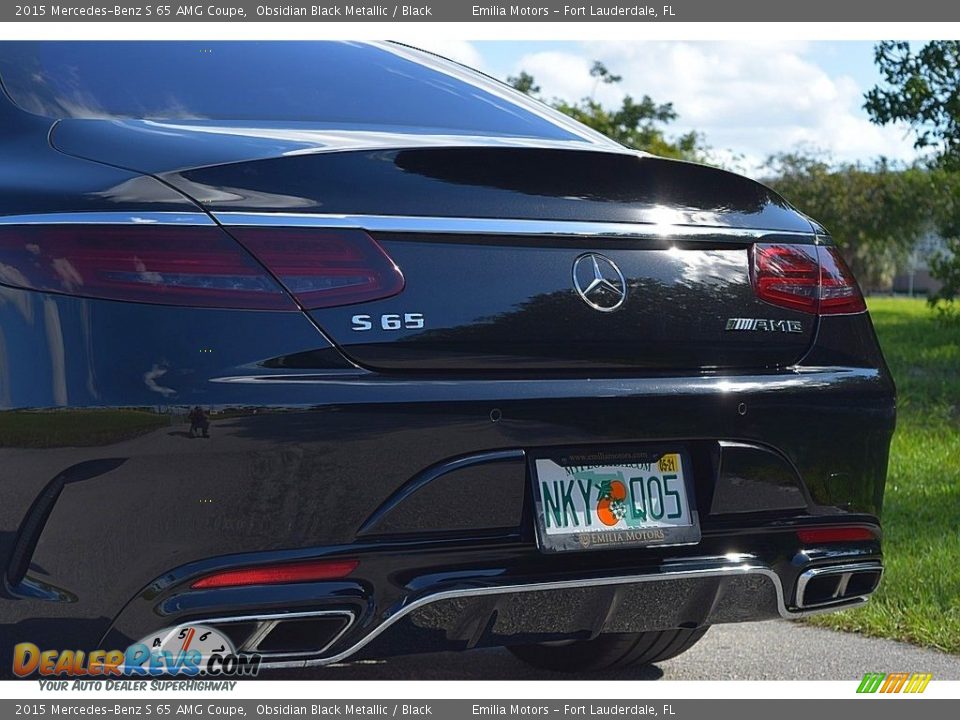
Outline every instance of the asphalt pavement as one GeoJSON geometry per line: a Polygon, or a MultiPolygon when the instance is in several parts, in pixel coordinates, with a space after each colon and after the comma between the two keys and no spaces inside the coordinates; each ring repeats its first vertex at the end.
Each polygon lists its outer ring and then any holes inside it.
{"type": "MultiPolygon", "coordinates": [[[[929,672],[938,680],[960,680],[960,657],[893,641],[842,633],[788,621],[766,622],[715,626],[687,653],[658,665],[603,673],[602,679],[675,680],[859,680],[865,672],[929,672]]],[[[478,680],[601,679],[595,674],[556,674],[530,668],[502,649],[486,649],[459,653],[439,653],[346,663],[325,668],[267,673],[266,677],[280,679],[381,680],[478,680]]]]}

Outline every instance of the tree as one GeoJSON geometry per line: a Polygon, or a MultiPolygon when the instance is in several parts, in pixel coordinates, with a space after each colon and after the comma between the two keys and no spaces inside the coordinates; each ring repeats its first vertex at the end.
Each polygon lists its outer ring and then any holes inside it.
{"type": "MultiPolygon", "coordinates": [[[[663,128],[678,117],[671,103],[658,104],[645,94],[638,102],[628,93],[623,99],[619,108],[607,109],[591,95],[576,102],[555,99],[550,102],[551,106],[593,129],[628,147],[653,153],[661,156],[692,160],[703,160],[705,149],[700,134],[691,132],[672,138],[667,137],[663,128]]],[[[533,76],[522,71],[518,76],[508,77],[507,82],[516,89],[537,98],[541,90],[533,76]]],[[[601,62],[595,60],[589,74],[596,79],[596,84],[616,85],[622,81],[622,76],[614,74],[601,62]]]]}
{"type": "Polygon", "coordinates": [[[914,132],[916,149],[936,149],[943,160],[955,167],[960,166],[960,40],[930,42],[914,52],[909,42],[884,41],[875,46],[875,62],[883,78],[883,83],[876,86],[866,94],[865,108],[875,123],[882,125],[899,122],[907,122],[914,132]]]}
{"type": "Polygon", "coordinates": [[[939,306],[945,315],[958,315],[957,300],[960,293],[960,201],[957,197],[960,187],[958,176],[960,169],[960,40],[928,42],[916,50],[907,42],[881,42],[875,48],[875,61],[884,80],[866,94],[864,106],[873,122],[882,125],[905,121],[913,130],[915,148],[933,150],[936,167],[932,172],[936,199],[931,210],[931,219],[937,231],[946,239],[947,249],[932,259],[930,268],[932,276],[943,282],[943,288],[930,298],[931,305],[939,306]]]}
{"type": "Polygon", "coordinates": [[[928,298],[929,303],[939,311],[944,319],[960,320],[960,304],[957,300],[960,295],[960,172],[952,171],[939,166],[933,170],[932,184],[936,191],[933,211],[934,225],[938,234],[944,238],[946,246],[930,259],[929,267],[931,275],[942,283],[942,288],[928,298]]]}
{"type": "Polygon", "coordinates": [[[594,61],[590,71],[590,76],[605,84],[615,84],[622,81],[622,76],[611,73],[605,65],[605,64],[600,61],[594,61]]]}
{"type": "Polygon", "coordinates": [[[960,264],[957,260],[960,256],[960,238],[955,236],[947,239],[945,249],[935,254],[930,261],[930,274],[942,282],[942,288],[928,298],[928,302],[940,312],[943,318],[952,320],[960,317],[955,307],[956,298],[960,293],[960,264]]]}
{"type": "Polygon", "coordinates": [[[824,224],[841,249],[846,260],[866,290],[888,290],[897,268],[902,266],[919,239],[931,231],[935,224],[935,210],[941,194],[929,169],[918,166],[898,168],[881,159],[871,166],[856,164],[832,164],[828,159],[807,153],[792,153],[773,157],[767,162],[775,174],[766,181],[787,199],[824,224]]]}
{"type": "Polygon", "coordinates": [[[522,70],[518,76],[508,76],[507,83],[516,89],[525,94],[532,96],[536,96],[540,93],[541,87],[536,84],[533,76],[522,70]]]}

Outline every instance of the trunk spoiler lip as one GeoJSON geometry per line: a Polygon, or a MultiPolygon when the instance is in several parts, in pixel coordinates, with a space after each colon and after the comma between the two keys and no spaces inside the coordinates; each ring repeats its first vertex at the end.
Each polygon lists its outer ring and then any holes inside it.
{"type": "Polygon", "coordinates": [[[749,228],[715,225],[672,223],[517,219],[509,218],[342,214],[212,211],[208,214],[203,212],[112,211],[98,212],[80,211],[5,215],[0,217],[0,225],[69,224],[193,225],[284,227],[349,228],[377,232],[485,235],[529,235],[548,236],[671,239],[725,238],[750,242],[769,237],[782,237],[812,240],[820,244],[830,244],[829,238],[815,232],[769,228],[749,228]]]}
{"type": "Polygon", "coordinates": [[[375,232],[493,235],[524,235],[667,239],[722,238],[751,241],[773,236],[817,240],[819,236],[812,230],[806,231],[771,228],[747,228],[722,225],[692,224],[654,221],[638,222],[545,220],[510,218],[382,215],[370,214],[342,214],[226,211],[212,210],[211,215],[223,227],[252,226],[339,228],[352,228],[375,232]]]}
{"type": "Polygon", "coordinates": [[[549,150],[596,153],[649,158],[657,156],[610,142],[606,145],[586,138],[563,140],[530,136],[488,134],[444,128],[414,128],[395,126],[323,126],[307,123],[225,121],[82,118],[66,118],[55,121],[51,127],[49,140],[52,147],[65,154],[97,162],[120,165],[139,172],[161,175],[209,166],[250,162],[288,156],[429,149],[473,148],[549,150]]]}
{"type": "MultiPolygon", "coordinates": [[[[788,222],[786,217],[769,230],[813,231],[819,227],[763,182],[698,160],[666,158],[620,145],[611,140],[600,141],[588,136],[567,140],[533,136],[486,134],[482,131],[386,125],[319,125],[308,123],[265,121],[159,120],[72,118],[58,120],[49,128],[48,141],[52,148],[67,155],[114,166],[160,179],[190,198],[192,194],[175,179],[180,174],[217,167],[293,158],[414,152],[471,150],[548,152],[635,160],[650,164],[653,174],[672,168],[672,172],[714,172],[711,183],[734,182],[749,186],[793,218],[788,222]]],[[[721,226],[734,225],[722,217],[712,218],[710,209],[690,209],[685,220],[674,224],[721,226]]],[[[665,208],[653,205],[640,210],[639,222],[664,223],[658,216],[665,208]]],[[[749,218],[736,223],[738,227],[751,227],[749,218]]],[[[213,212],[217,205],[204,207],[213,212]]]]}
{"type": "Polygon", "coordinates": [[[651,222],[634,222],[514,219],[508,218],[299,213],[212,211],[208,214],[203,212],[131,211],[81,211],[0,215],[0,225],[73,224],[187,225],[302,227],[363,229],[372,232],[410,232],[448,234],[567,236],[629,238],[668,238],[689,239],[722,237],[747,241],[780,236],[815,240],[819,244],[831,244],[830,238],[812,231],[787,230],[772,228],[747,228],[717,225],[668,224],[651,222]]]}

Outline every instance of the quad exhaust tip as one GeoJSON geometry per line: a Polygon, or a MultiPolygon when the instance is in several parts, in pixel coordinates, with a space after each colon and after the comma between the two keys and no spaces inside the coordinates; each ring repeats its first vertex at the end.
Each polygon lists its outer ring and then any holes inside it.
{"type": "Polygon", "coordinates": [[[316,611],[215,618],[202,621],[202,624],[212,627],[229,637],[238,651],[256,653],[268,658],[307,658],[321,655],[346,633],[357,617],[350,610],[324,610],[316,611]]]}
{"type": "Polygon", "coordinates": [[[757,575],[769,579],[776,592],[779,616],[790,619],[863,604],[879,583],[883,568],[879,561],[818,566],[804,571],[798,580],[795,606],[789,607],[781,578],[770,568],[762,565],[739,562],[735,565],[693,563],[661,573],[481,587],[457,588],[436,592],[407,602],[347,648],[330,652],[356,624],[358,617],[356,611],[344,608],[291,612],[265,612],[243,615],[210,617],[185,623],[211,626],[229,637],[237,651],[260,653],[263,657],[262,667],[276,668],[321,666],[339,662],[353,655],[400,620],[421,607],[448,599],[554,590],[604,585],[610,586],[742,575],[757,575]]]}
{"type": "Polygon", "coordinates": [[[884,567],[878,562],[867,563],[849,564],[816,567],[803,572],[798,580],[796,602],[797,607],[805,610],[860,603],[865,601],[870,594],[878,587],[884,567]]]}

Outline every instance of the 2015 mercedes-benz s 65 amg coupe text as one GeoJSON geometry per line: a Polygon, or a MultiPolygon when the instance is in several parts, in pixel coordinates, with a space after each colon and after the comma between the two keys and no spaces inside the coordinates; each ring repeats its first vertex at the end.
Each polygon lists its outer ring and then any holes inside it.
{"type": "Polygon", "coordinates": [[[155,648],[233,650],[259,655],[261,668],[323,665],[359,657],[502,645],[540,668],[584,670],[661,661],[691,647],[714,624],[801,616],[865,603],[882,574],[880,511],[895,410],[894,390],[860,292],[827,231],[757,182],[721,170],[630,151],[492,79],[428,54],[388,43],[0,43],[0,351],[0,627],[7,673],[15,647],[109,649],[144,642],[155,648]]]}

